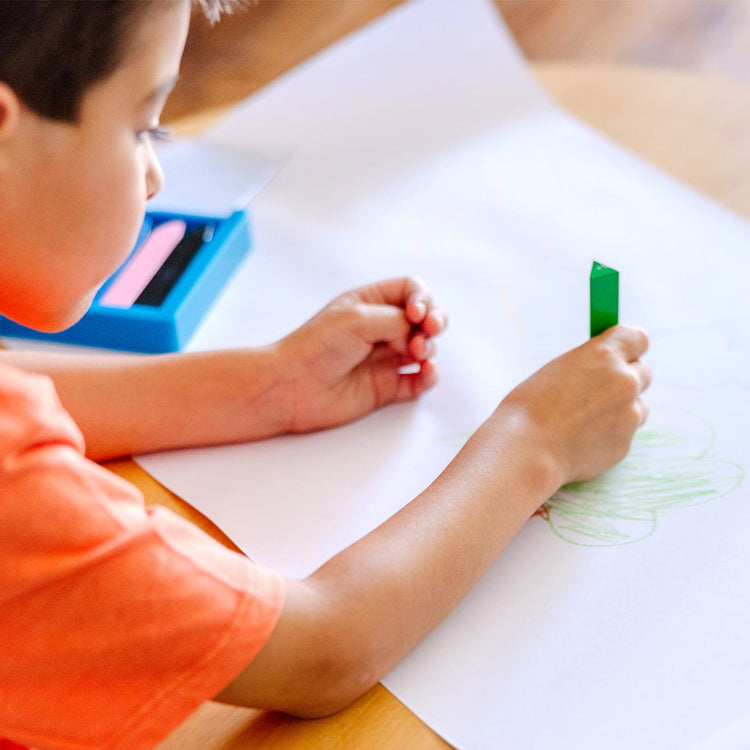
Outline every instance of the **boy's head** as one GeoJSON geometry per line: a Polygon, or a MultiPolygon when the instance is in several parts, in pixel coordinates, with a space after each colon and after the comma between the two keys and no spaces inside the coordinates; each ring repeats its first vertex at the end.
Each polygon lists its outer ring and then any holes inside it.
{"type": "MultiPolygon", "coordinates": [[[[38,114],[56,120],[71,122],[76,120],[81,98],[90,85],[110,74],[122,61],[140,24],[155,4],[166,0],[90,0],[86,2],[59,0],[0,0],[0,80],[11,86],[27,106],[38,114]]],[[[201,4],[210,19],[217,19],[227,0],[202,0],[201,4]]]]}
{"type": "Polygon", "coordinates": [[[81,98],[90,85],[108,75],[121,63],[143,12],[142,3],[129,0],[107,0],[103,2],[61,2],[57,0],[3,0],[0,5],[0,80],[12,88],[26,106],[38,114],[54,120],[76,122],[81,98]]]}
{"type": "MultiPolygon", "coordinates": [[[[152,149],[150,131],[157,127],[165,99],[176,81],[190,17],[190,0],[0,0],[0,312],[23,324],[49,331],[68,327],[84,313],[101,283],[117,268],[132,247],[142,221],[146,200],[161,189],[162,175],[152,149]]],[[[209,16],[217,14],[224,0],[203,0],[209,16]]]]}

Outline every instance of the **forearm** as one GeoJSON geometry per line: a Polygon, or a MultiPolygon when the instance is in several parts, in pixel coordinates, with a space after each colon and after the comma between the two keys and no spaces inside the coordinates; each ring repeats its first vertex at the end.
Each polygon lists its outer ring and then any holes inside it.
{"type": "Polygon", "coordinates": [[[539,451],[532,431],[516,410],[500,408],[482,427],[436,481],[417,498],[379,528],[332,559],[306,581],[290,583],[284,611],[274,636],[244,675],[220,696],[221,700],[275,708],[300,715],[324,715],[345,706],[378,681],[460,602],[536,509],[556,490],[560,474],[550,457],[539,451]]]}
{"type": "Polygon", "coordinates": [[[164,449],[259,439],[285,431],[289,420],[280,391],[274,347],[253,350],[232,350],[200,353],[141,356],[39,354],[35,352],[3,351],[0,356],[2,363],[51,376],[62,402],[84,433],[88,455],[97,460],[164,449]]]}
{"type": "Polygon", "coordinates": [[[638,359],[649,343],[643,331],[618,326],[554,360],[513,390],[432,485],[387,522],[328,562],[305,581],[288,583],[287,598],[277,627],[266,646],[240,677],[218,697],[222,700],[282,710],[302,715],[321,715],[341,708],[381,678],[460,602],[536,509],[564,483],[592,478],[624,458],[638,426],[642,424],[648,411],[639,396],[650,381],[650,368],[638,359]]]}

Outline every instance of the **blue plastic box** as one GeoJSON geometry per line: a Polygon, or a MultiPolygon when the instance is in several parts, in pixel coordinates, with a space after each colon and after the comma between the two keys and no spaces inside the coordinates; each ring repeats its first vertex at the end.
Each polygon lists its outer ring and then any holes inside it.
{"type": "Polygon", "coordinates": [[[214,224],[213,236],[202,245],[159,306],[135,304],[128,308],[116,308],[103,305],[98,302],[117,272],[99,290],[89,310],[80,321],[65,331],[53,334],[43,333],[21,326],[0,315],[0,336],[7,336],[147,353],[160,353],[180,350],[184,347],[224,286],[251,248],[249,223],[246,211],[237,211],[227,217],[221,218],[172,213],[148,212],[147,217],[154,227],[170,219],[183,219],[186,223],[188,232],[193,228],[208,223],[214,224]]]}

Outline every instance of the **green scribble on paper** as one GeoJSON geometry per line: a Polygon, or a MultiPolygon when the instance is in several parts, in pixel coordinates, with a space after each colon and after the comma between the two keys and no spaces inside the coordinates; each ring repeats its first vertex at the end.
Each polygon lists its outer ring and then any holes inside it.
{"type": "Polygon", "coordinates": [[[535,514],[543,518],[558,537],[572,544],[598,547],[630,544],[644,540],[654,533],[662,514],[712,502],[733,492],[744,479],[746,469],[735,463],[719,459],[712,455],[715,439],[714,428],[701,417],[680,409],[669,409],[652,415],[649,423],[636,433],[630,453],[620,465],[593,480],[565,485],[535,514]]]}

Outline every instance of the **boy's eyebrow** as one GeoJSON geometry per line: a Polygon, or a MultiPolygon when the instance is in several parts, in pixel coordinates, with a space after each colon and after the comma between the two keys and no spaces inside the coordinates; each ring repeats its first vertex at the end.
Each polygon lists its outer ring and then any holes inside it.
{"type": "Polygon", "coordinates": [[[174,76],[165,81],[146,96],[142,103],[146,105],[153,103],[167,96],[172,90],[176,84],[178,79],[178,75],[174,75],[174,76]]]}

